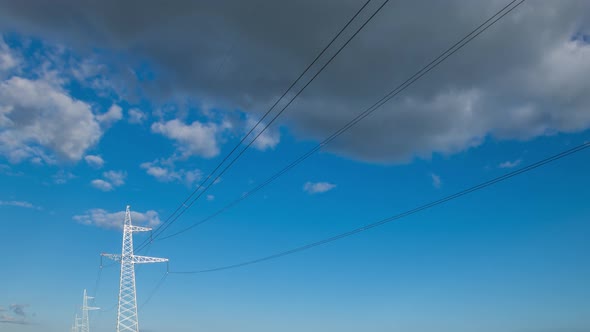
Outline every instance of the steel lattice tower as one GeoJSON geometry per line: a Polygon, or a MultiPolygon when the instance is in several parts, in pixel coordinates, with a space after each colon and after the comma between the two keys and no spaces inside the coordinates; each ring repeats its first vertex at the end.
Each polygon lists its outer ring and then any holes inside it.
{"type": "Polygon", "coordinates": [[[117,332],[139,332],[138,322],[137,305],[135,278],[135,264],[166,262],[169,259],[134,255],[133,242],[133,232],[139,232],[150,231],[151,228],[135,226],[132,225],[129,205],[126,209],[123,231],[122,255],[112,254],[103,254],[101,255],[121,263],[119,300],[118,305],[117,332]]]}
{"type": "Polygon", "coordinates": [[[76,313],[74,323],[71,330],[73,332],[79,332],[81,327],[81,322],[79,317],[76,313]]]}
{"type": "Polygon", "coordinates": [[[101,308],[95,307],[89,307],[88,305],[88,301],[89,299],[93,299],[93,297],[87,296],[87,292],[85,288],[83,296],[82,317],[81,319],[82,321],[79,327],[79,331],[82,332],[89,332],[89,311],[93,310],[97,310],[101,308]]]}

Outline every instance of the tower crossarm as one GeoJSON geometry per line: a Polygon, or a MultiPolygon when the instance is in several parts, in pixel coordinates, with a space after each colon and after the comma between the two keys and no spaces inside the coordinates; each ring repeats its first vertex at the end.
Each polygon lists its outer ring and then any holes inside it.
{"type": "Polygon", "coordinates": [[[116,332],[140,332],[137,307],[137,299],[135,277],[135,264],[153,263],[168,262],[168,259],[155,257],[139,256],[134,254],[133,237],[133,232],[141,232],[150,231],[151,228],[132,225],[130,206],[127,206],[123,226],[122,250],[120,255],[114,254],[102,254],[102,256],[117,261],[121,264],[119,290],[119,295],[116,332]]]}
{"type": "Polygon", "coordinates": [[[166,258],[162,258],[152,257],[142,256],[134,255],[133,258],[133,263],[137,264],[150,263],[156,263],[167,262],[170,260],[166,258]]]}
{"type": "Polygon", "coordinates": [[[153,230],[151,229],[153,228],[130,225],[126,226],[127,228],[133,232],[145,232],[153,230]]]}
{"type": "Polygon", "coordinates": [[[89,299],[90,301],[94,298],[89,296],[88,297],[87,292],[85,288],[83,295],[82,316],[82,322],[79,326],[79,332],[90,332],[90,328],[89,311],[93,310],[97,310],[101,308],[93,307],[88,305],[89,299]]]}

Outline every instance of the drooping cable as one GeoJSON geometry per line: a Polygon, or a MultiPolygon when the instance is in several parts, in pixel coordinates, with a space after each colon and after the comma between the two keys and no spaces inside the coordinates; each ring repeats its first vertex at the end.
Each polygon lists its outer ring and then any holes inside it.
{"type": "MultiPolygon", "coordinates": [[[[372,0],[368,0],[355,14],[330,42],[324,48],[283,94],[230,152],[201,183],[173,213],[160,227],[154,231],[154,239],[158,237],[202,196],[245,152],[293,102],[318,76],[350,42],[376,15],[390,0],[384,1],[373,13],[347,40],[316,73],[297,93],[255,136],[221,172],[202,190],[204,184],[212,178],[213,176],[230,157],[256,129],[278,104],[289,92],[305,75],[348,27],[372,0]],[[194,199],[191,198],[199,191],[201,192],[194,199]],[[192,201],[187,204],[192,199],[192,201]]],[[[147,242],[145,241],[138,247],[138,251],[143,250],[147,242]]]]}
{"type": "Polygon", "coordinates": [[[169,273],[167,271],[158,282],[156,285],[149,294],[145,301],[140,305],[139,310],[143,310],[148,303],[150,302],[153,297],[162,286],[166,279],[169,273]]]}
{"type": "Polygon", "coordinates": [[[197,222],[188,227],[161,238],[158,240],[165,240],[180,235],[212,219],[236,205],[260,190],[308,158],[368,116],[377,110],[386,103],[409,87],[414,83],[439,65],[470,42],[488,29],[505,16],[522,4],[526,0],[513,0],[461,39],[435,58],[422,68],[365,110],[356,116],[321,142],[279,171],[253,189],[245,193],[216,212],[197,222]]]}
{"type": "Polygon", "coordinates": [[[169,272],[172,274],[195,274],[228,270],[264,262],[293,254],[336,241],[386,224],[412,215],[448,202],[469,194],[483,189],[504,181],[521,174],[525,173],[583,150],[590,147],[590,142],[587,142],[534,163],[492,179],[462,190],[453,194],[406,211],[346,232],[285,251],[240,263],[208,269],[191,271],[169,272]]]}

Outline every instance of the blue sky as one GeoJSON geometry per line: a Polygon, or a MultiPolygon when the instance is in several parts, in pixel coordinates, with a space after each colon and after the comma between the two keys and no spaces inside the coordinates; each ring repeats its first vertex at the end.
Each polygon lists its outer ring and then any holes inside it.
{"type": "MultiPolygon", "coordinates": [[[[122,212],[129,203],[136,224],[158,227],[223,158],[343,22],[331,17],[348,17],[361,3],[321,2],[309,16],[309,25],[295,30],[291,16],[306,13],[313,3],[302,1],[285,12],[282,3],[262,6],[257,20],[237,3],[220,5],[172,4],[163,9],[146,3],[138,17],[152,17],[153,23],[131,20],[132,6],[106,2],[98,8],[73,4],[71,14],[39,4],[26,8],[0,1],[0,131],[0,199],[2,270],[0,277],[0,331],[62,331],[70,327],[86,287],[102,310],[91,314],[93,332],[114,330],[119,276],[117,266],[107,265],[99,275],[100,252],[120,252],[122,212]]],[[[232,270],[192,275],[169,274],[154,294],[155,287],[166,272],[166,264],[143,265],[137,269],[138,303],[149,302],[139,310],[141,331],[389,331],[578,332],[590,329],[589,251],[588,151],[581,152],[494,186],[421,213],[333,243],[279,259],[232,270]]],[[[590,140],[589,82],[590,57],[588,5],[581,1],[563,5],[541,1],[527,4],[380,111],[259,192],[214,219],[182,235],[153,243],[143,254],[170,258],[170,272],[215,268],[265,256],[337,234],[432,201],[590,140]]],[[[481,7],[458,1],[442,9],[429,27],[404,18],[423,11],[421,4],[389,4],[300,98],[209,191],[164,234],[173,233],[201,220],[247,192],[312,147],[392,87],[476,23],[503,6],[500,0],[481,7]]],[[[146,240],[147,234],[136,234],[136,244],[146,240]]],[[[370,5],[364,18],[379,4],[370,5]]]]}

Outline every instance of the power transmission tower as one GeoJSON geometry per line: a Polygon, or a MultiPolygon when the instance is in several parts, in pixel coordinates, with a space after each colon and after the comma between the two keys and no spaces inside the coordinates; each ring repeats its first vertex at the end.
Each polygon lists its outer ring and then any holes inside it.
{"type": "Polygon", "coordinates": [[[79,328],[80,332],[89,332],[89,311],[93,310],[97,310],[101,308],[95,307],[89,307],[88,305],[88,301],[89,299],[93,299],[93,297],[87,296],[87,292],[85,288],[83,297],[82,316],[81,321],[82,321],[79,328]]]}
{"type": "Polygon", "coordinates": [[[134,255],[133,240],[133,232],[141,232],[150,231],[151,228],[135,226],[132,225],[130,210],[130,206],[127,206],[125,216],[123,231],[122,251],[121,255],[115,254],[100,254],[103,256],[116,261],[120,262],[121,266],[119,299],[118,305],[117,332],[139,332],[138,322],[137,305],[135,278],[135,264],[169,262],[167,258],[159,258],[134,255]]]}
{"type": "Polygon", "coordinates": [[[79,316],[76,313],[74,323],[71,330],[73,332],[80,332],[80,328],[81,324],[79,316]]]}

